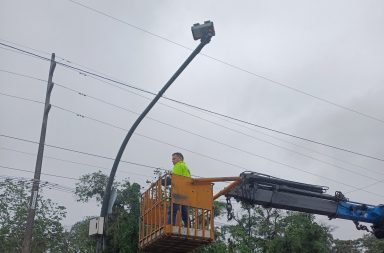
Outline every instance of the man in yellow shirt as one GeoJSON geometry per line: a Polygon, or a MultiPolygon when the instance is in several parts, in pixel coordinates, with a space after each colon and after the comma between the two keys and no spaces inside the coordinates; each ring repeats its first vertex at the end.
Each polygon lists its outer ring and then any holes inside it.
{"type": "Polygon", "coordinates": [[[190,172],[187,166],[184,162],[184,158],[182,154],[180,153],[175,153],[173,154],[172,155],[172,162],[174,166],[172,170],[172,174],[188,177],[190,178],[191,176],[190,172]]]}
{"type": "MultiPolygon", "coordinates": [[[[177,152],[177,153],[172,154],[172,161],[173,165],[172,174],[175,175],[183,176],[191,178],[191,174],[190,171],[187,166],[184,162],[184,158],[182,154],[177,152]]],[[[171,208],[168,209],[168,224],[172,224],[175,225],[177,211],[180,210],[180,205],[178,204],[173,204],[172,217],[172,223],[171,220],[171,208]]],[[[187,226],[188,220],[188,207],[182,205],[181,207],[181,215],[184,225],[187,226]]]]}

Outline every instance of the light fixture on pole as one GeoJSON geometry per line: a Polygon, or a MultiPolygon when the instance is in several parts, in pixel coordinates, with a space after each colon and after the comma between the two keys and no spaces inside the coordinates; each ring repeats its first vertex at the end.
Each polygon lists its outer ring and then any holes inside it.
{"type": "MultiPolygon", "coordinates": [[[[101,217],[105,218],[107,214],[108,209],[108,205],[110,201],[112,187],[115,175],[120,161],[126,146],[131,137],[136,129],[140,123],[160,98],[170,86],[188,65],[202,49],[205,45],[209,43],[212,37],[215,33],[213,22],[207,21],[202,24],[194,24],[191,29],[192,30],[193,38],[196,40],[200,40],[200,44],[196,48],[191,54],[173,75],[169,80],[145,109],[142,113],[137,119],[132,126],[124,139],[116,157],[112,168],[110,174],[105,193],[103,199],[100,216],[101,217]]],[[[97,241],[96,253],[101,253],[103,249],[104,240],[105,236],[103,232],[103,234],[98,236],[97,241]]]]}

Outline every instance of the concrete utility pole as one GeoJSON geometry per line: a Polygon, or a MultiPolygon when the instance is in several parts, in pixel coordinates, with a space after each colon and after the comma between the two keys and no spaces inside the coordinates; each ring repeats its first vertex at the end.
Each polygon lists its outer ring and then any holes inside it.
{"type": "Polygon", "coordinates": [[[47,125],[48,118],[48,114],[51,107],[50,102],[50,98],[53,87],[52,77],[56,66],[55,58],[55,54],[52,53],[50,65],[46,95],[42,126],[41,131],[40,139],[36,163],[33,183],[29,208],[28,211],[27,221],[22,248],[22,253],[31,253],[32,238],[34,223],[37,202],[42,164],[47,125]]]}
{"type": "MultiPolygon", "coordinates": [[[[126,146],[131,137],[136,129],[140,123],[155,104],[170,86],[177,78],[195,57],[195,56],[199,54],[203,47],[210,42],[212,37],[215,33],[213,22],[207,21],[203,24],[196,24],[191,28],[194,40],[200,40],[199,44],[196,48],[179,68],[172,76],[169,80],[145,109],[142,113],[137,119],[132,126],[126,136],[120,148],[116,157],[112,168],[110,174],[106,189],[103,199],[100,216],[105,218],[107,214],[108,206],[110,199],[112,186],[117,169],[118,166],[126,146]]],[[[105,237],[104,233],[97,238],[96,253],[101,253],[103,250],[103,246],[105,237]]]]}

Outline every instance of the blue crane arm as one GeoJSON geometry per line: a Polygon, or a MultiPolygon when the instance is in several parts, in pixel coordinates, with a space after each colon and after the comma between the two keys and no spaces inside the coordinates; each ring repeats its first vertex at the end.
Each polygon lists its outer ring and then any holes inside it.
{"type": "MultiPolygon", "coordinates": [[[[296,182],[282,179],[254,172],[245,172],[240,175],[240,183],[228,192],[226,193],[227,201],[232,197],[239,201],[251,204],[257,204],[262,206],[303,212],[328,216],[330,219],[335,218],[339,218],[353,221],[357,229],[369,231],[367,227],[358,223],[361,222],[371,223],[371,231],[377,238],[384,239],[384,205],[377,205],[377,206],[349,201],[341,192],[337,192],[333,195],[326,194],[327,187],[296,182]]],[[[227,215],[230,219],[231,214],[227,215]]]]}
{"type": "Polygon", "coordinates": [[[338,204],[336,213],[335,217],[344,219],[348,220],[364,222],[369,223],[376,225],[381,225],[384,221],[384,205],[379,205],[377,206],[360,203],[353,202],[347,201],[339,201],[338,204]]]}

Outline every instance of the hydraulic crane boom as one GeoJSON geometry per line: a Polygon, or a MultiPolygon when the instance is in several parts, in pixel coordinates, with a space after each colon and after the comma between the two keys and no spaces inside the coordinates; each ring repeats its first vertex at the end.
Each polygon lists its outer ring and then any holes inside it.
{"type": "MultiPolygon", "coordinates": [[[[239,201],[251,204],[257,204],[262,206],[303,212],[328,216],[330,219],[335,218],[339,218],[353,221],[357,229],[369,231],[367,227],[358,223],[360,222],[371,223],[372,232],[378,239],[384,239],[384,205],[377,205],[377,206],[349,201],[341,192],[336,192],[334,196],[325,193],[328,189],[327,187],[307,184],[281,179],[254,172],[245,172],[240,175],[240,180],[228,191],[225,194],[227,201],[232,197],[239,201]]],[[[229,218],[232,216],[230,212],[229,218]]]]}
{"type": "Polygon", "coordinates": [[[231,197],[242,202],[276,208],[329,216],[329,218],[341,218],[353,221],[358,229],[369,230],[366,226],[360,225],[359,222],[366,222],[371,224],[372,233],[378,238],[384,239],[384,205],[377,206],[349,201],[341,192],[336,192],[334,196],[326,194],[328,187],[307,184],[285,180],[254,172],[244,172],[237,177],[191,178],[178,175],[165,174],[158,178],[141,196],[139,230],[139,249],[146,252],[189,252],[201,246],[213,242],[215,238],[214,209],[214,200],[223,195],[227,196],[227,202],[228,218],[234,217],[230,202],[231,197]],[[233,181],[215,195],[213,191],[214,182],[224,182],[233,181]],[[188,211],[183,214],[183,207],[188,211]]]}

